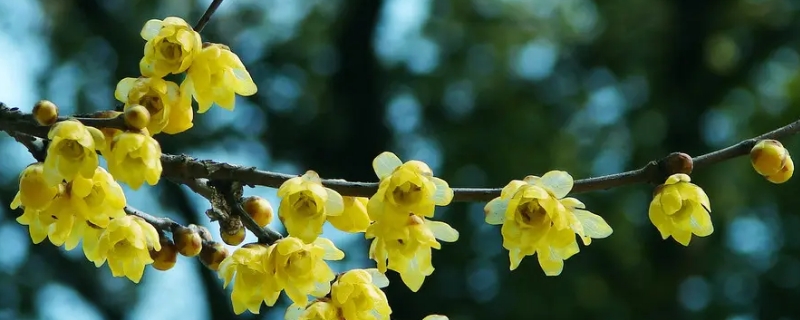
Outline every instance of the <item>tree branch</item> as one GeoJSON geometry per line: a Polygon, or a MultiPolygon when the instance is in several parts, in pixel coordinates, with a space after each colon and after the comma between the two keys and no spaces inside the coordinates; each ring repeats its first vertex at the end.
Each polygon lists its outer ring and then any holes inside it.
{"type": "MultiPolygon", "coordinates": [[[[757,141],[763,139],[783,139],[800,132],[800,119],[787,125],[753,138],[745,140],[731,146],[692,158],[682,153],[673,153],[656,161],[652,161],[639,169],[603,176],[576,180],[571,194],[602,190],[628,185],[642,183],[661,184],[668,175],[676,173],[691,173],[692,169],[705,167],[747,154],[757,141]]],[[[249,186],[262,186],[277,188],[284,182],[295,175],[260,170],[254,167],[247,167],[210,160],[201,160],[185,155],[162,154],[161,160],[163,168],[162,177],[179,181],[192,181],[192,179],[207,179],[211,181],[236,181],[249,186]]],[[[38,125],[30,115],[8,107],[0,103],[0,130],[12,133],[22,133],[46,139],[48,127],[38,125]]],[[[378,182],[355,182],[338,179],[322,179],[323,185],[336,191],[345,196],[370,197],[377,191],[378,182]]],[[[499,196],[502,188],[454,188],[454,202],[485,202],[499,196]]],[[[120,126],[120,118],[101,119],[89,118],[76,118],[88,125],[100,127],[124,128],[124,123],[120,126]]]]}
{"type": "Polygon", "coordinates": [[[217,8],[222,4],[223,0],[213,0],[205,12],[198,21],[194,27],[195,32],[201,32],[210,20],[212,15],[216,12],[217,8]]]}

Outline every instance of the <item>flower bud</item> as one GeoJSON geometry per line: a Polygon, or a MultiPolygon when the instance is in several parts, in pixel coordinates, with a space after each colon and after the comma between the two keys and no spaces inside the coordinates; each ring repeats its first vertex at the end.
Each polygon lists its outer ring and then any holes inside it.
{"type": "Polygon", "coordinates": [[[242,243],[246,236],[246,231],[244,227],[240,227],[231,231],[220,229],[220,236],[224,243],[232,246],[236,246],[242,243]]]}
{"type": "Polygon", "coordinates": [[[750,153],[751,163],[756,172],[763,176],[769,176],[778,173],[783,168],[788,155],[787,151],[779,141],[770,139],[766,139],[758,142],[752,149],[750,153]]]}
{"type": "Polygon", "coordinates": [[[790,156],[787,156],[785,162],[784,166],[777,173],[767,176],[766,175],[766,179],[771,182],[777,184],[781,184],[787,181],[792,177],[794,169],[794,165],[792,160],[790,156]]]}
{"type": "Polygon", "coordinates": [[[191,224],[189,227],[178,227],[173,232],[173,238],[179,253],[187,257],[192,257],[198,255],[202,249],[202,240],[201,236],[197,230],[196,226],[193,228],[191,224]]]}
{"type": "Polygon", "coordinates": [[[261,197],[256,196],[252,196],[247,198],[243,200],[243,208],[255,221],[262,228],[267,226],[272,221],[273,217],[273,209],[269,201],[261,197]]]}
{"type": "Polygon", "coordinates": [[[221,262],[229,255],[229,251],[223,244],[215,242],[209,242],[203,246],[199,256],[200,260],[205,266],[214,271],[217,271],[221,262]]]}
{"type": "Polygon", "coordinates": [[[47,126],[54,124],[57,120],[58,116],[58,108],[53,102],[46,100],[39,100],[34,106],[32,113],[34,118],[40,125],[47,126]]]}
{"type": "Polygon", "coordinates": [[[177,253],[178,251],[176,246],[172,240],[162,235],[160,238],[161,249],[160,251],[150,250],[150,256],[154,261],[152,264],[153,268],[162,271],[166,271],[174,267],[177,261],[177,253]]]}
{"type": "Polygon", "coordinates": [[[150,119],[150,114],[148,110],[143,106],[139,105],[134,105],[130,107],[125,109],[124,116],[125,123],[130,127],[139,130],[145,128],[149,125],[150,119]]]}

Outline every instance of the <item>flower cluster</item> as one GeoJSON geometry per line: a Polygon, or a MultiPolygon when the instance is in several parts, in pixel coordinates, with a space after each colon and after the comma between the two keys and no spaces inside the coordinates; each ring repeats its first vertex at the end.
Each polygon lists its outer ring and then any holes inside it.
{"type": "MultiPolygon", "coordinates": [[[[206,228],[194,225],[183,226],[170,220],[154,218],[128,207],[120,182],[135,190],[146,184],[157,185],[163,172],[161,147],[153,136],[160,133],[179,134],[193,127],[193,100],[197,103],[199,113],[205,113],[214,104],[233,111],[236,97],[256,94],[257,87],[239,58],[225,44],[203,43],[200,34],[179,17],[148,20],[140,32],[145,42],[139,77],[122,79],[116,86],[115,98],[124,104],[122,112],[106,111],[97,117],[122,118],[126,123],[109,128],[88,127],[76,119],[59,118],[57,105],[43,100],[34,105],[33,118],[40,126],[49,126],[46,156],[25,168],[19,176],[19,189],[10,207],[24,211],[16,220],[27,228],[34,244],[47,240],[70,251],[80,246],[86,258],[98,267],[107,264],[113,275],[139,283],[147,265],[163,271],[173,268],[179,255],[197,258],[223,280],[223,288],[230,288],[234,313],[259,313],[262,305],[274,306],[283,292],[292,302],[284,318],[294,320],[388,320],[393,313],[383,288],[390,284],[385,272],[394,270],[410,290],[417,292],[434,270],[432,252],[442,248],[440,241],[456,242],[460,233],[448,224],[434,219],[436,208],[451,204],[455,191],[426,164],[416,159],[404,162],[392,152],[382,152],[371,163],[379,181],[375,192],[369,197],[342,196],[314,171],[285,179],[276,192],[281,201],[276,214],[289,235],[243,245],[230,253],[223,243],[215,242],[206,228]],[[361,233],[370,241],[369,256],[376,268],[353,269],[336,274],[327,261],[343,260],[346,254],[322,234],[325,222],[346,233],[361,233]],[[180,84],[164,78],[184,75],[180,84]],[[101,167],[99,155],[106,159],[108,169],[101,167]]],[[[546,276],[558,276],[563,272],[565,261],[580,251],[578,239],[587,247],[593,240],[609,237],[613,231],[604,218],[587,210],[583,202],[569,195],[576,183],[568,172],[556,170],[510,182],[484,208],[486,223],[500,226],[504,247],[508,251],[511,271],[518,268],[524,257],[535,255],[546,276]]],[[[657,163],[667,180],[655,188],[648,216],[664,240],[670,237],[687,247],[693,236],[704,237],[713,233],[710,200],[703,189],[690,181],[691,157],[684,155],[686,165],[678,171],[657,163]]],[[[219,188],[211,188],[212,212],[225,210],[226,222],[219,234],[225,244],[238,247],[245,239],[245,225],[252,231],[262,231],[273,219],[272,205],[260,196],[221,201],[219,188]]],[[[794,164],[788,152],[778,140],[759,140],[749,152],[753,169],[772,183],[784,183],[793,176],[794,164]]],[[[422,320],[448,320],[444,315],[429,315],[422,320]]]]}
{"type": "Polygon", "coordinates": [[[24,210],[16,221],[28,227],[33,243],[40,243],[46,239],[68,250],[81,246],[86,258],[99,267],[107,263],[115,277],[126,277],[138,284],[147,265],[152,264],[159,270],[169,269],[174,263],[178,252],[188,256],[200,255],[203,262],[213,267],[227,256],[227,249],[216,246],[210,238],[202,239],[200,235],[208,233],[197,227],[182,233],[174,232],[174,242],[140,217],[126,214],[126,198],[119,183],[125,183],[135,190],[145,184],[154,185],[159,182],[162,172],[160,144],[151,136],[161,132],[172,134],[183,132],[192,127],[193,112],[191,102],[194,95],[203,113],[215,102],[228,109],[233,109],[234,94],[251,95],[257,91],[255,85],[236,55],[223,45],[202,43],[199,35],[182,18],[170,17],[163,20],[149,20],[140,34],[146,40],[144,54],[140,64],[141,78],[123,78],[117,85],[115,97],[124,104],[124,112],[98,112],[98,118],[123,116],[127,128],[93,128],[73,119],[59,119],[57,106],[50,101],[40,101],[34,106],[33,117],[40,125],[51,126],[47,137],[49,141],[44,160],[30,165],[20,174],[19,191],[10,207],[24,210]],[[186,71],[186,78],[180,87],[176,83],[162,79],[169,74],[178,74],[186,71]],[[106,159],[108,170],[100,166],[99,154],[106,159]]]}

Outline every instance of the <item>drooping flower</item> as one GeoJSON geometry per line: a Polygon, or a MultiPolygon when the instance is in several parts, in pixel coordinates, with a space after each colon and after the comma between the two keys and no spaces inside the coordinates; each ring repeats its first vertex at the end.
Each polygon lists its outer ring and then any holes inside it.
{"type": "Polygon", "coordinates": [[[278,215],[290,236],[296,237],[307,243],[312,243],[322,232],[322,227],[328,216],[334,216],[341,215],[344,208],[342,197],[337,192],[323,186],[319,177],[314,171],[308,171],[303,176],[290,179],[284,182],[277,191],[278,197],[282,198],[278,211],[278,215]]]}
{"type": "Polygon", "coordinates": [[[370,246],[369,255],[371,259],[375,260],[379,271],[385,273],[387,269],[393,270],[399,273],[403,281],[412,291],[417,292],[421,287],[426,276],[431,275],[434,270],[432,263],[432,249],[440,249],[441,245],[436,239],[448,242],[456,242],[459,236],[458,232],[446,223],[437,221],[432,221],[416,215],[408,215],[404,224],[395,224],[396,221],[385,221],[379,220],[374,223],[366,230],[365,235],[366,239],[373,239],[370,246]]]}
{"type": "Polygon", "coordinates": [[[191,66],[187,71],[187,76],[181,85],[182,94],[188,97],[190,95],[199,103],[198,113],[204,113],[211,108],[213,103],[227,110],[233,110],[235,106],[235,95],[250,96],[257,92],[257,88],[250,75],[237,55],[230,51],[229,47],[218,44],[211,44],[204,47],[194,60],[191,66]]]}
{"type": "MultiPolygon", "coordinates": [[[[330,283],[336,276],[324,260],[340,260],[344,258],[344,253],[335,246],[330,240],[319,237],[312,243],[305,243],[298,238],[290,236],[276,241],[271,253],[266,259],[265,268],[268,274],[273,274],[279,288],[282,288],[294,303],[304,305],[308,302],[308,294],[317,297],[323,297],[330,292],[330,283]]],[[[267,305],[272,306],[275,301],[268,301],[267,305]]]]}
{"type": "Polygon", "coordinates": [[[124,208],[126,204],[126,199],[121,187],[107,171],[101,167],[97,167],[94,175],[90,180],[79,176],[71,182],[68,187],[70,193],[71,207],[75,210],[74,214],[79,215],[83,221],[88,221],[97,226],[105,229],[112,218],[119,218],[125,215],[124,208]]]}
{"type": "Polygon", "coordinates": [[[150,249],[157,251],[161,249],[158,233],[154,227],[139,217],[131,215],[127,215],[122,217],[113,219],[100,235],[93,252],[87,254],[87,258],[91,258],[97,267],[101,266],[107,261],[113,277],[126,277],[135,283],[139,283],[143,274],[145,266],[154,262],[150,255],[150,249]]]}
{"type": "Polygon", "coordinates": [[[232,282],[233,286],[231,298],[235,314],[240,314],[247,310],[254,314],[259,314],[262,301],[272,306],[277,300],[281,289],[276,287],[275,280],[272,274],[268,274],[264,264],[273,248],[260,244],[250,244],[236,250],[220,263],[218,274],[224,281],[223,287],[227,288],[232,282]]]}
{"type": "Polygon", "coordinates": [[[157,141],[147,134],[130,132],[123,132],[116,136],[110,148],[110,152],[105,155],[111,175],[119,181],[127,184],[133,189],[137,191],[145,181],[150,185],[156,185],[160,178],[162,171],[162,166],[160,161],[161,153],[161,148],[157,141]]]}
{"type": "Polygon", "coordinates": [[[191,65],[195,57],[199,54],[202,47],[202,41],[199,33],[193,30],[192,26],[179,17],[168,17],[163,20],[153,19],[146,22],[140,33],[141,37],[145,40],[144,55],[139,64],[142,75],[149,77],[161,78],[169,74],[176,74],[186,71],[191,65]]]}
{"type": "Polygon", "coordinates": [[[406,215],[410,213],[429,218],[433,217],[435,206],[444,206],[449,204],[453,197],[453,191],[444,180],[434,177],[432,172],[428,165],[420,161],[412,160],[404,163],[394,154],[390,152],[383,152],[374,159],[373,167],[380,181],[378,190],[368,201],[368,210],[371,219],[376,221],[381,218],[376,217],[387,211],[393,213],[403,223],[406,215]]]}
{"type": "Polygon", "coordinates": [[[85,126],[77,120],[68,120],[57,123],[51,127],[47,138],[51,140],[47,150],[47,155],[44,162],[44,179],[51,186],[59,185],[64,179],[68,182],[78,175],[88,178],[92,177],[99,162],[95,146],[104,144],[102,132],[95,128],[85,126]]]}
{"type": "Polygon", "coordinates": [[[650,204],[649,215],[651,221],[659,231],[664,240],[671,236],[679,243],[685,246],[689,245],[692,234],[702,237],[712,234],[714,230],[710,215],[711,210],[710,201],[703,189],[691,182],[691,178],[685,174],[672,174],[663,184],[656,188],[653,199],[650,204]]]}
{"type": "Polygon", "coordinates": [[[572,188],[574,179],[565,171],[550,171],[541,177],[529,176],[522,180],[512,180],[501,192],[501,196],[490,201],[484,208],[487,223],[495,225],[502,224],[503,245],[509,252],[511,270],[516,269],[524,257],[537,254],[540,265],[545,273],[550,276],[556,276],[562,272],[565,260],[580,251],[576,239],[576,234],[582,238],[585,245],[589,244],[592,238],[605,238],[611,234],[612,230],[602,218],[586,210],[584,204],[573,198],[565,198],[572,188]]]}
{"type": "Polygon", "coordinates": [[[332,286],[331,293],[331,299],[333,304],[341,309],[344,319],[353,319],[376,320],[390,319],[390,315],[392,311],[389,305],[385,294],[380,288],[387,286],[389,281],[384,274],[375,269],[355,269],[346,272],[338,277],[332,286]]]}

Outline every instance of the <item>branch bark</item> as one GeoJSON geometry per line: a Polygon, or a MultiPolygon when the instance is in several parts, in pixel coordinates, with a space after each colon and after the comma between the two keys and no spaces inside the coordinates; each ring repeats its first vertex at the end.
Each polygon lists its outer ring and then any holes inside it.
{"type": "MultiPolygon", "coordinates": [[[[656,161],[652,161],[638,169],[615,174],[576,180],[571,194],[602,190],[628,185],[642,183],[661,184],[667,176],[676,173],[691,173],[692,168],[701,168],[748,154],[750,150],[757,141],[763,139],[783,139],[800,132],[800,119],[787,125],[753,138],[742,141],[734,145],[689,159],[685,154],[673,153],[656,161]]],[[[248,167],[211,160],[201,160],[185,155],[162,154],[161,159],[163,168],[162,177],[169,179],[176,179],[184,181],[195,179],[206,179],[214,181],[236,181],[249,186],[262,186],[277,188],[284,182],[296,175],[266,171],[253,167],[248,167]]],[[[30,115],[8,107],[0,103],[0,130],[14,134],[21,133],[46,139],[48,127],[38,125],[30,115]]],[[[322,179],[323,185],[336,191],[345,196],[368,197],[376,193],[378,182],[357,182],[338,179],[322,179]]],[[[454,188],[454,202],[485,202],[499,196],[502,188],[454,188]]],[[[124,124],[119,127],[119,117],[110,119],[76,118],[85,124],[100,127],[124,128],[124,124]]]]}

